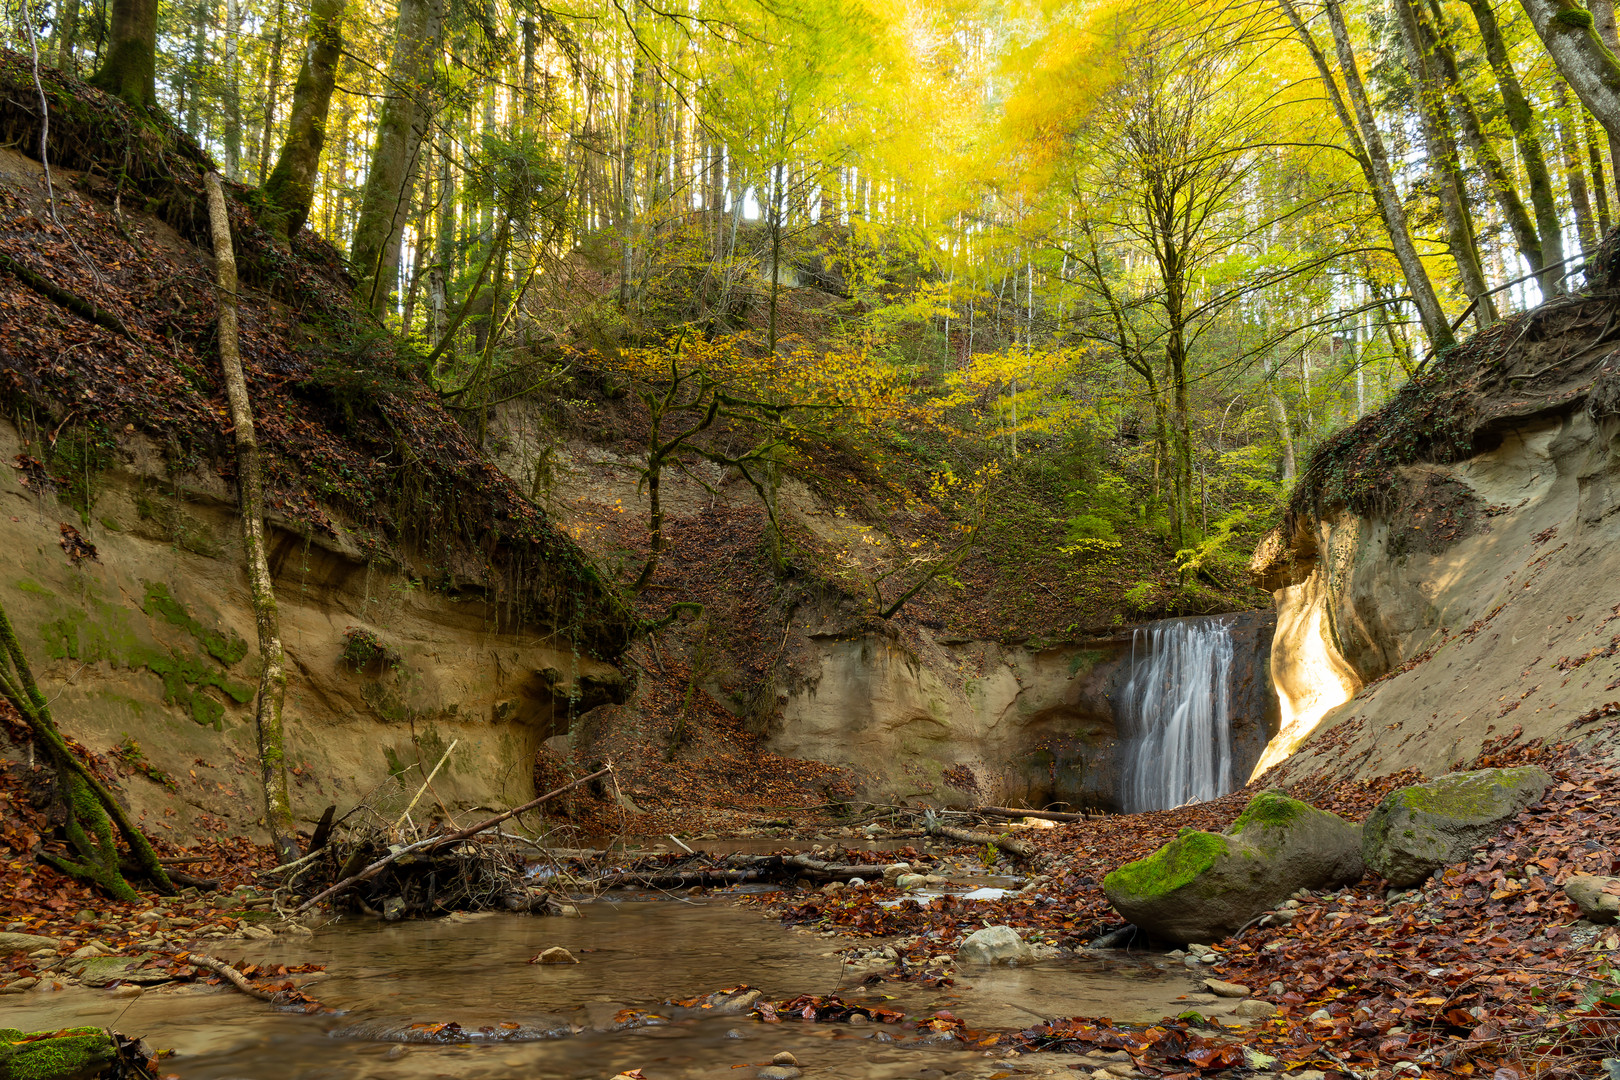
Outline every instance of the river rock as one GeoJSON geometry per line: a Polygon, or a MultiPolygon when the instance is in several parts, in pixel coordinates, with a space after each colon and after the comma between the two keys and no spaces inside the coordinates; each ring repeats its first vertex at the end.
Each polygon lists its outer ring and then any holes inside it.
{"type": "Polygon", "coordinates": [[[791,1066],[795,1067],[799,1064],[795,1056],[790,1051],[782,1051],[774,1055],[771,1062],[772,1065],[781,1066],[791,1066]]]}
{"type": "Polygon", "coordinates": [[[1240,984],[1230,983],[1219,980],[1211,979],[1205,981],[1205,986],[1209,992],[1219,997],[1230,998],[1247,998],[1252,992],[1249,987],[1240,984]]]}
{"type": "Polygon", "coordinates": [[[792,1066],[767,1065],[759,1069],[756,1074],[759,1080],[796,1080],[803,1075],[799,1068],[792,1066]]]}
{"type": "Polygon", "coordinates": [[[10,932],[0,932],[0,957],[15,952],[31,952],[43,949],[48,949],[54,952],[58,945],[58,939],[33,934],[10,932]]]}
{"type": "Polygon", "coordinates": [[[884,883],[892,887],[901,875],[913,873],[913,869],[910,863],[903,862],[886,865],[882,871],[884,883]]]}
{"type": "Polygon", "coordinates": [[[141,966],[154,958],[153,953],[144,953],[137,956],[96,956],[71,964],[67,969],[85,984],[92,987],[105,987],[116,982],[155,985],[174,981],[173,973],[157,968],[145,968],[141,966]]]}
{"type": "Polygon", "coordinates": [[[1546,772],[1535,766],[1454,773],[1389,793],[1363,823],[1363,853],[1367,866],[1399,889],[1421,884],[1442,866],[1463,861],[1475,847],[1496,833],[1505,822],[1539,799],[1552,781],[1546,772]]]}
{"type": "Polygon", "coordinates": [[[1234,1015],[1247,1019],[1261,1019],[1268,1018],[1276,1014],[1279,1009],[1272,1003],[1252,998],[1248,998],[1238,1003],[1234,1011],[1234,1015]]]}
{"type": "Polygon", "coordinates": [[[1580,909],[1584,917],[1594,923],[1607,924],[1616,922],[1620,915],[1620,878],[1582,875],[1570,879],[1564,886],[1565,893],[1580,909]]]}
{"type": "Polygon", "coordinates": [[[556,965],[575,964],[580,963],[569,950],[560,946],[553,946],[544,950],[529,962],[545,965],[556,965]]]}
{"type": "Polygon", "coordinates": [[[1212,942],[1228,936],[1303,888],[1335,888],[1358,881],[1364,872],[1360,828],[1334,814],[1322,811],[1275,791],[1259,793],[1223,835],[1189,829],[1150,856],[1116,869],[1103,880],[1107,899],[1122,916],[1152,936],[1176,942],[1212,942]]]}
{"type": "Polygon", "coordinates": [[[983,928],[968,936],[957,950],[957,959],[964,962],[990,965],[1029,962],[1033,955],[1029,947],[1012,928],[1003,925],[983,928]]]}

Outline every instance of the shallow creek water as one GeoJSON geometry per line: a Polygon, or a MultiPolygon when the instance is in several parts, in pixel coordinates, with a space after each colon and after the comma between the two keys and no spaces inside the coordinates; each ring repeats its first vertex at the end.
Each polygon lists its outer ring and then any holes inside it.
{"type": "Polygon", "coordinates": [[[341,1015],[288,1015],[223,987],[155,987],[134,1000],[80,987],[8,1000],[5,1024],[27,1028],[103,1023],[178,1052],[168,1067],[186,1080],[457,1077],[472,1080],[609,1078],[621,1070],[642,1068],[649,1080],[749,1079],[781,1049],[796,1054],[807,1075],[874,1080],[944,1076],[980,1080],[1005,1067],[958,1044],[927,1045],[894,1026],[762,1022],[663,1007],[663,1002],[748,983],[774,999],[835,992],[917,1014],[948,1008],[975,1029],[1021,1029],[1050,1016],[1090,1015],[1142,1022],[1180,1011],[1174,999],[1191,986],[1184,973],[1159,958],[1081,955],[1022,968],[961,969],[957,986],[938,991],[894,983],[872,990],[853,989],[835,950],[850,940],[787,930],[774,921],[721,900],[620,899],[581,905],[582,919],[486,914],[402,923],[340,921],[308,937],[222,944],[217,951],[229,960],[327,965],[305,989],[341,1015]],[[471,1045],[407,1045],[401,1040],[410,1024],[449,1022],[516,1033],[528,1041],[486,1041],[471,1045]],[[529,965],[528,959],[552,944],[570,948],[581,963],[564,966],[529,965]],[[650,1026],[622,1027],[624,1009],[650,1010],[670,1019],[650,1026]]]}

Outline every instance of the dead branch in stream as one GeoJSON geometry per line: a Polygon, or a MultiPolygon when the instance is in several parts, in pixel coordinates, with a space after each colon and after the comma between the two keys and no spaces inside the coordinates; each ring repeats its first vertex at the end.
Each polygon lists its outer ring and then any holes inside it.
{"type": "Polygon", "coordinates": [[[940,836],[981,847],[987,845],[994,846],[1018,861],[1031,861],[1037,857],[1037,850],[1028,842],[1004,835],[994,835],[946,825],[935,821],[929,821],[924,825],[928,834],[940,836]]]}
{"type": "MultiPolygon", "coordinates": [[[[344,875],[333,885],[302,903],[294,913],[301,914],[318,904],[378,875],[407,857],[418,860],[431,855],[438,849],[465,841],[513,817],[533,809],[565,793],[614,772],[611,764],[602,769],[542,795],[520,806],[496,815],[472,826],[402,846],[394,846],[386,856],[373,862],[357,872],[344,875]]],[[[358,845],[345,864],[351,865],[364,848],[358,845]]]]}

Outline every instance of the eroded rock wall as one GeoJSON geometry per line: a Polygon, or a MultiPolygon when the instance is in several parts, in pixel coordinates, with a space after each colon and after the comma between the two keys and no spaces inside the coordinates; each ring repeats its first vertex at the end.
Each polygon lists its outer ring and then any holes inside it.
{"type": "MultiPolygon", "coordinates": [[[[116,467],[87,479],[93,500],[87,515],[76,492],[44,490],[38,473],[9,468],[0,480],[0,589],[42,684],[54,687],[53,710],[64,731],[99,753],[135,746],[151,771],[128,778],[123,790],[154,826],[182,833],[201,828],[204,813],[251,832],[262,812],[250,702],[257,684],[255,626],[241,561],[240,527],[232,491],[211,470],[172,474],[154,446],[135,435],[118,449],[116,467]],[[63,525],[79,530],[97,554],[74,565],[61,544],[63,525]]],[[[542,740],[567,729],[571,716],[623,690],[617,669],[576,653],[567,640],[496,630],[496,612],[476,597],[442,593],[405,574],[370,563],[343,538],[305,536],[290,527],[272,528],[272,559],[290,675],[286,701],[287,749],[296,814],[308,822],[333,802],[346,812],[361,798],[398,814],[424,777],[453,741],[458,745],[415,813],[517,804],[532,796],[534,755],[542,740]],[[344,660],[350,627],[373,633],[388,655],[357,664],[344,660]]],[[[25,449],[14,426],[0,421],[0,459],[14,463],[25,449]]]]}
{"type": "MultiPolygon", "coordinates": [[[[771,729],[770,743],[780,753],[841,764],[860,777],[869,792],[949,804],[982,803],[1042,806],[1055,801],[1077,808],[1117,809],[1124,759],[1118,701],[1131,672],[1132,633],[1042,648],[976,642],[943,644],[927,636],[911,647],[874,635],[810,634],[801,646],[800,668],[809,674],[782,702],[780,722],[771,729]]],[[[1244,776],[1277,728],[1276,709],[1267,664],[1273,622],[1268,612],[1224,616],[1234,623],[1233,752],[1244,776]]]]}
{"type": "Polygon", "coordinates": [[[1403,490],[1424,493],[1407,511],[1376,519],[1337,512],[1294,539],[1295,581],[1278,590],[1279,626],[1272,668],[1285,710],[1285,727],[1260,764],[1262,770],[1294,754],[1285,767],[1293,775],[1320,768],[1346,774],[1377,775],[1412,766],[1434,775],[1474,757],[1486,741],[1522,729],[1521,738],[1561,739],[1609,733],[1605,707],[1620,688],[1620,445],[1620,426],[1577,408],[1515,420],[1493,432],[1494,447],[1453,465],[1408,465],[1398,477],[1403,490]]]}

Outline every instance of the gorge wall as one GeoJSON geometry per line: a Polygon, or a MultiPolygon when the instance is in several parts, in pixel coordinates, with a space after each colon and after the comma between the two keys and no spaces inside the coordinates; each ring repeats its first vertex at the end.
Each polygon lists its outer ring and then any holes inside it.
{"type": "MultiPolygon", "coordinates": [[[[1256,560],[1277,590],[1279,620],[1272,670],[1283,704],[1283,728],[1256,771],[1282,763],[1285,778],[1317,771],[1370,776],[1412,767],[1435,775],[1472,759],[1489,740],[1503,738],[1591,741],[1613,748],[1620,685],[1620,425],[1614,413],[1616,359],[1605,339],[1615,300],[1601,295],[1545,307],[1471,341],[1436,378],[1454,387],[1446,416],[1463,433],[1463,450],[1394,468],[1385,505],[1362,513],[1343,503],[1297,519],[1294,531],[1256,560]]],[[[1375,457],[1421,402],[1416,392],[1350,430],[1328,459],[1347,474],[1375,457]]]]}
{"type": "MultiPolygon", "coordinates": [[[[125,783],[135,809],[178,831],[194,831],[202,813],[248,828],[262,812],[251,701],[257,685],[255,624],[242,565],[241,530],[232,490],[211,470],[170,475],[156,447],[137,435],[120,447],[118,466],[99,474],[92,514],[84,518],[30,468],[16,427],[0,421],[0,458],[14,465],[0,487],[0,550],[6,551],[5,602],[42,685],[58,688],[51,707],[64,731],[98,753],[134,745],[152,770],[125,783]],[[94,558],[69,559],[66,528],[95,546],[94,558]]],[[[567,729],[572,716],[623,692],[618,670],[524,627],[500,633],[487,603],[425,587],[419,579],[366,559],[351,544],[283,522],[269,531],[289,674],[285,716],[295,812],[311,822],[331,803],[345,811],[371,792],[379,808],[406,801],[422,779],[415,762],[430,770],[453,741],[460,743],[440,773],[425,809],[513,805],[532,796],[535,753],[544,739],[567,729]],[[387,656],[345,660],[351,628],[373,633],[387,656]],[[392,777],[410,770],[403,799],[392,777]]]]}

